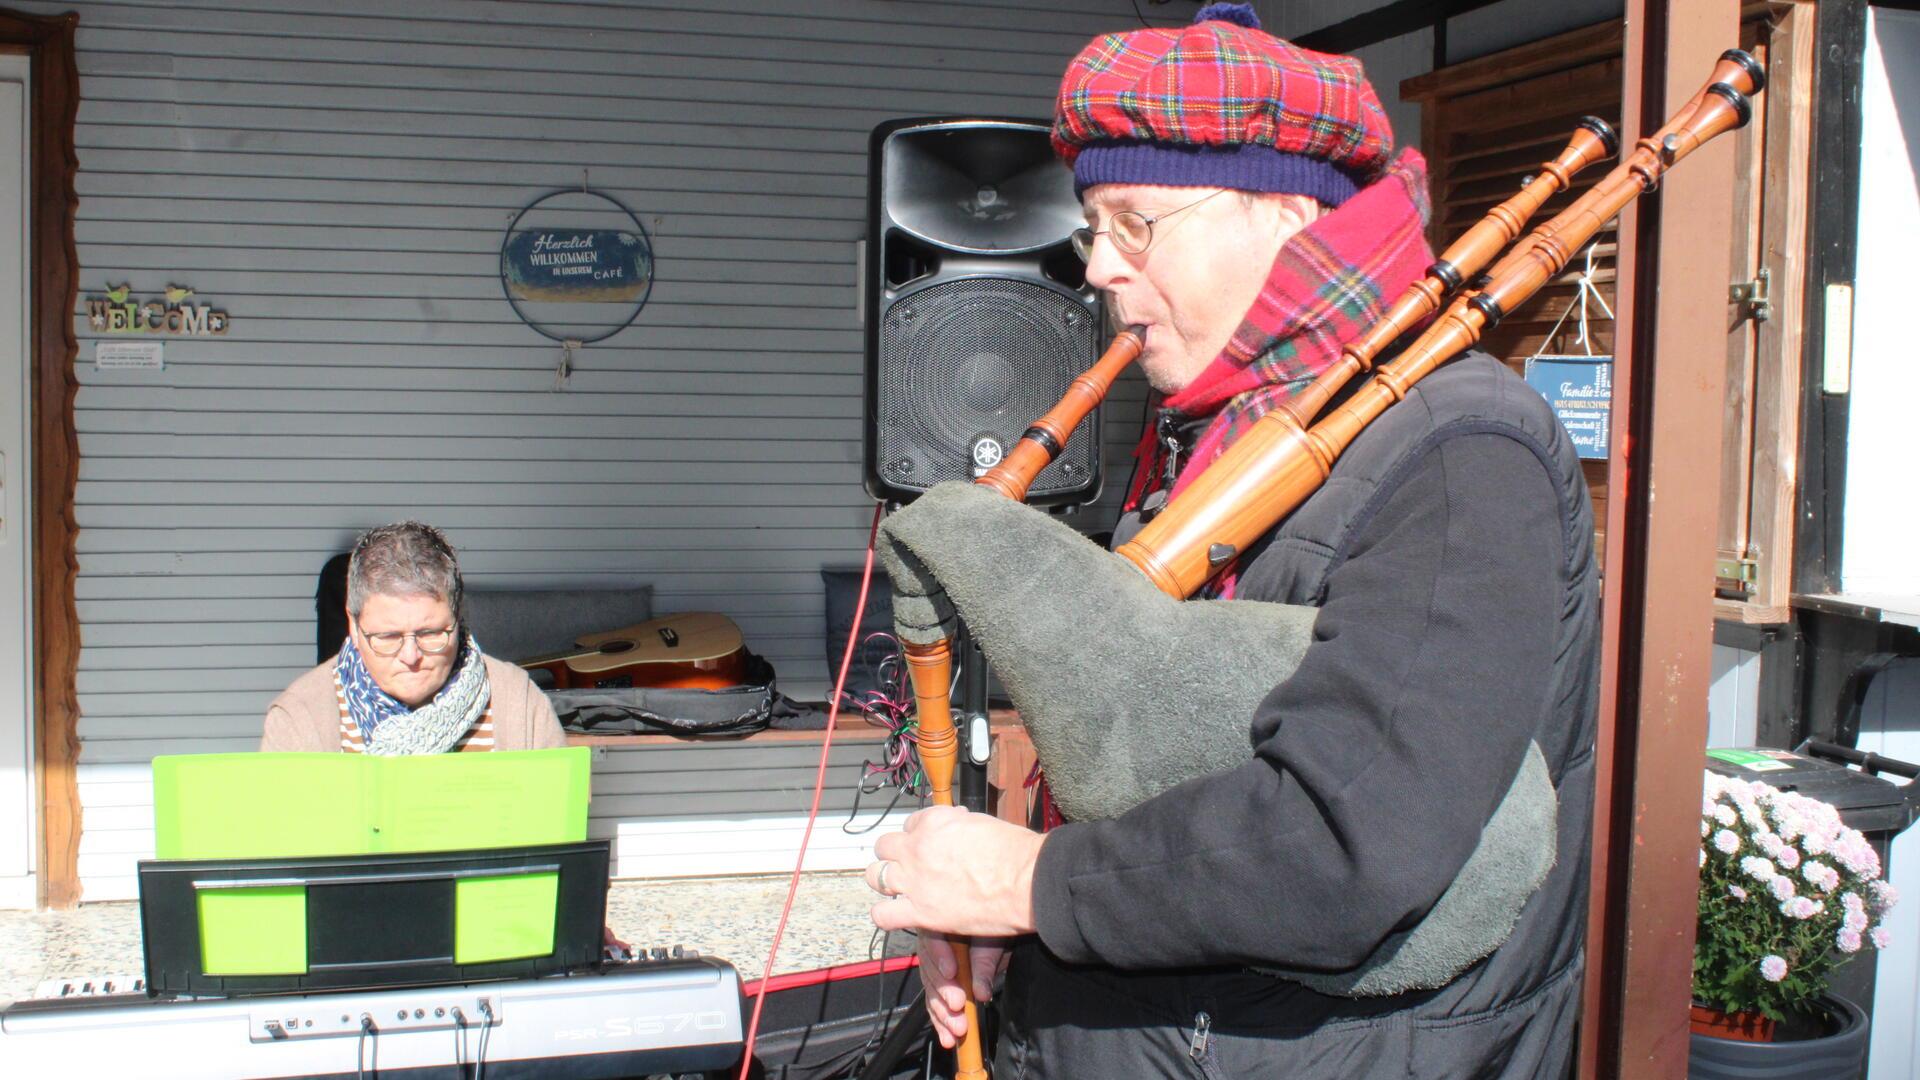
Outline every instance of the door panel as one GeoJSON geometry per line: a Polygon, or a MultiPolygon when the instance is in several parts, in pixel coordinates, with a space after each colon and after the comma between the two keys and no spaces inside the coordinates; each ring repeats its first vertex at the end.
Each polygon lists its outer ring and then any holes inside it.
{"type": "Polygon", "coordinates": [[[24,881],[32,869],[37,814],[33,775],[31,701],[29,470],[28,261],[28,131],[27,58],[0,54],[0,905],[32,904],[32,891],[24,881]]]}

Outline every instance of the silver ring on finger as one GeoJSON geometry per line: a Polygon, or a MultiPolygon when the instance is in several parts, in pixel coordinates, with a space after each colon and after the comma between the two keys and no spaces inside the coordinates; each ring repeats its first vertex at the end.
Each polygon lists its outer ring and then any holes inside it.
{"type": "Polygon", "coordinates": [[[890,888],[887,881],[889,872],[895,864],[892,860],[882,860],[880,864],[880,868],[877,876],[876,891],[883,896],[891,898],[900,895],[898,891],[890,888]]]}

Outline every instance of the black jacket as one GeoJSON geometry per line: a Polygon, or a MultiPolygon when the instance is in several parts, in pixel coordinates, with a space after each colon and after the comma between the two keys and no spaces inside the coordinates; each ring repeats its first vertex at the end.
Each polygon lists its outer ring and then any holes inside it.
{"type": "Polygon", "coordinates": [[[1319,606],[1314,642],[1295,674],[1277,685],[1250,721],[1252,753],[1244,766],[1179,786],[1114,821],[1071,824],[1051,834],[1034,875],[1040,942],[1017,958],[1007,994],[1010,1043],[1032,1075],[1122,1075],[1091,1066],[1107,1046],[1137,1075],[1159,1074],[1141,1063],[1158,1058],[1122,1033],[1168,1029],[1173,1050],[1204,1075],[1371,1076],[1551,1076],[1564,1059],[1577,1009],[1589,842],[1598,632],[1590,505],[1573,447],[1539,396],[1493,359],[1474,353],[1443,368],[1359,437],[1322,488],[1246,561],[1236,596],[1319,606]],[[1445,988],[1388,998],[1336,999],[1244,969],[1252,964],[1342,971],[1358,964],[1389,934],[1415,924],[1455,877],[1532,741],[1540,742],[1560,795],[1558,861],[1505,945],[1445,988]],[[1145,1011],[1132,1025],[1077,1014],[1110,993],[1145,1011]]]}

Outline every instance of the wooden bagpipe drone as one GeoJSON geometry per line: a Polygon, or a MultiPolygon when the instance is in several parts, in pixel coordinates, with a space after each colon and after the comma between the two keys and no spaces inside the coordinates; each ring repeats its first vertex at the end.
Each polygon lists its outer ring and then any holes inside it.
{"type": "MultiPolygon", "coordinates": [[[[1031,483],[1143,347],[1144,329],[1130,326],[996,467],[974,482],[939,485],[882,525],[881,553],[894,582],[896,627],[909,665],[918,712],[920,752],[934,802],[950,806],[958,746],[950,706],[953,636],[962,621],[1007,689],[1029,730],[1056,803],[1072,821],[1113,817],[1180,781],[1239,764],[1248,758],[1247,719],[1263,693],[1291,671],[1310,636],[1314,609],[1251,601],[1183,602],[1312,496],[1356,437],[1426,376],[1479,341],[1483,332],[1543,288],[1628,202],[1655,188],[1665,171],[1716,136],[1745,124],[1765,74],[1750,55],[1724,52],[1705,87],[1606,176],[1521,240],[1527,222],[1582,169],[1615,153],[1616,140],[1605,123],[1588,117],[1562,152],[1465,234],[1313,383],[1257,422],[1131,539],[1109,554],[1045,514],[1019,505],[1031,483]],[[1090,701],[1085,636],[1102,631],[1123,651],[1130,636],[1145,639],[1156,682],[1179,689],[1177,710],[1133,690],[1090,701]],[[1261,678],[1237,688],[1214,677],[1217,655],[1198,645],[1207,640],[1229,640],[1261,678]],[[1390,361],[1375,368],[1375,360],[1430,318],[1432,322],[1390,361]],[[1372,376],[1319,418],[1352,379],[1372,376]],[[983,532],[1000,537],[998,547],[978,543],[983,532]]],[[[1546,813],[1545,835],[1552,836],[1552,789],[1535,746],[1462,876],[1501,838],[1542,831],[1529,814],[1546,813]],[[1523,797],[1545,783],[1545,801],[1523,797]]],[[[1347,978],[1302,977],[1322,992],[1366,995],[1437,983],[1396,971],[1391,957],[1347,978]]],[[[977,1014],[968,1003],[968,1037],[956,1051],[956,1080],[985,1078],[977,1014]]],[[[1482,957],[1503,939],[1511,920],[1480,945],[1482,957]]],[[[1511,856],[1552,858],[1551,840],[1544,853],[1513,850],[1511,856]]],[[[957,970],[971,970],[963,948],[957,970]]]]}

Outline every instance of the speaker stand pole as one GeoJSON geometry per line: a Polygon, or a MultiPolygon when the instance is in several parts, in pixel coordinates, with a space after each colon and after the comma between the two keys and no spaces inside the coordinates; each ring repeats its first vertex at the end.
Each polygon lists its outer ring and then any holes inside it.
{"type": "Polygon", "coordinates": [[[962,623],[958,654],[961,658],[958,718],[961,728],[961,755],[957,767],[956,786],[958,802],[974,812],[985,812],[988,807],[988,768],[991,744],[988,666],[981,650],[962,623]]]}
{"type": "Polygon", "coordinates": [[[888,1018],[893,1027],[860,1074],[858,1080],[892,1080],[908,1052],[924,1053],[931,1038],[931,1023],[925,1008],[924,990],[906,1007],[893,1012],[888,1018]]]}

